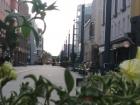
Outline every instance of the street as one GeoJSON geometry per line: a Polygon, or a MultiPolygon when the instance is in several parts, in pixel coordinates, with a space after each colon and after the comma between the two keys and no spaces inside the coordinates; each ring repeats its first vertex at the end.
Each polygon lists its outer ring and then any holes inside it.
{"type": "MultiPolygon", "coordinates": [[[[24,79],[23,79],[25,75],[32,74],[37,75],[35,76],[39,76],[41,75],[45,77],[51,81],[53,83],[58,86],[60,86],[64,88],[65,88],[64,77],[64,71],[65,69],[61,67],[57,66],[45,65],[34,65],[32,66],[27,66],[19,67],[15,67],[15,68],[17,72],[17,80],[15,81],[9,82],[3,89],[3,91],[4,95],[9,96],[9,93],[14,90],[17,91],[19,91],[19,87],[22,82],[25,81],[24,79]]],[[[72,74],[75,80],[77,80],[75,79],[81,77],[80,75],[72,72],[72,74]]],[[[72,90],[72,94],[73,96],[76,92],[75,91],[76,87],[76,83],[75,82],[75,87],[73,91],[72,90]]],[[[52,98],[57,98],[57,97],[56,93],[53,93],[52,96],[52,98]]],[[[31,85],[33,85],[33,82],[30,80],[28,79],[25,80],[29,81],[30,81],[31,85]]]]}

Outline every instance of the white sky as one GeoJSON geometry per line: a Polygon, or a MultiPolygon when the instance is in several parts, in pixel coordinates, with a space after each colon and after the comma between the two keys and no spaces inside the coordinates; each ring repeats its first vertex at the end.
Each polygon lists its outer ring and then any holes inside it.
{"type": "MultiPolygon", "coordinates": [[[[56,3],[56,4],[59,7],[56,7],[60,10],[58,11],[48,11],[47,14],[45,21],[46,21],[47,27],[46,31],[44,35],[44,50],[50,53],[55,56],[59,55],[59,54],[63,47],[63,45],[66,39],[66,35],[67,37],[69,33],[69,29],[72,34],[72,27],[73,21],[76,15],[77,6],[78,4],[83,2],[84,0],[57,0],[56,3]]],[[[47,1],[47,3],[51,3],[55,0],[41,0],[43,1],[47,1]]],[[[93,1],[91,0],[85,0],[86,4],[87,3],[93,1]]],[[[41,23],[37,23],[39,28],[40,26],[41,28],[41,23]]]]}

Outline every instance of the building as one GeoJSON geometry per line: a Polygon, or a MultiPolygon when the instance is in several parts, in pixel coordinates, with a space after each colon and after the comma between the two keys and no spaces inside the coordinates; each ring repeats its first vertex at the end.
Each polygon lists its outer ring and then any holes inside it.
{"type": "Polygon", "coordinates": [[[6,14],[5,10],[13,11],[16,11],[18,6],[17,4],[17,0],[0,0],[0,20],[4,20],[5,16],[6,18],[7,12],[6,14]]]}
{"type": "MultiPolygon", "coordinates": [[[[17,11],[17,0],[0,0],[0,24],[2,24],[2,22],[3,22],[5,18],[8,14],[5,10],[12,11],[17,11]]],[[[1,26],[0,29],[0,57],[3,57],[4,55],[4,46],[6,35],[6,30],[4,30],[1,26]]]]}
{"type": "Polygon", "coordinates": [[[77,59],[79,59],[80,55],[81,39],[81,34],[80,36],[81,30],[81,5],[78,5],[77,8],[77,15],[75,21],[75,26],[74,24],[75,27],[74,28],[75,32],[74,30],[75,34],[75,52],[77,55],[77,59]]]}
{"type": "Polygon", "coordinates": [[[91,44],[90,39],[91,41],[90,36],[90,26],[91,20],[89,17],[89,20],[85,23],[84,28],[84,62],[91,62],[91,44]]]}
{"type": "MultiPolygon", "coordinates": [[[[140,24],[140,0],[112,0],[111,15],[111,24],[110,29],[111,27],[110,46],[110,55],[109,59],[111,64],[115,67],[123,61],[127,59],[131,59],[135,57],[136,47],[140,45],[140,34],[139,36],[140,30],[140,24]]],[[[101,68],[104,64],[103,60],[104,58],[105,36],[106,20],[107,16],[106,15],[106,1],[108,0],[93,0],[91,8],[91,17],[87,20],[85,16],[86,23],[84,20],[84,62],[88,62],[90,61],[94,64],[92,65],[96,65],[98,64],[101,68]]],[[[82,22],[82,12],[81,5],[79,5],[77,10],[76,25],[76,52],[78,56],[81,50],[81,34],[80,34],[82,30],[81,28],[82,22]]]]}
{"type": "Polygon", "coordinates": [[[45,64],[51,64],[52,62],[52,58],[51,54],[46,52],[47,51],[43,51],[42,63],[45,64]]]}
{"type": "Polygon", "coordinates": [[[131,32],[130,36],[134,43],[138,46],[140,46],[140,35],[139,37],[140,29],[139,31],[140,27],[139,28],[140,24],[140,11],[139,13],[140,5],[140,1],[138,0],[131,0],[132,4],[131,2],[132,5],[131,10],[131,32]]]}
{"type": "MultiPolygon", "coordinates": [[[[110,64],[113,64],[111,65],[116,66],[122,62],[123,61],[127,59],[129,59],[134,58],[135,54],[135,44],[131,37],[129,37],[131,34],[131,23],[130,21],[132,16],[134,15],[131,15],[136,13],[131,11],[135,11],[134,8],[137,9],[136,3],[135,2],[134,4],[135,0],[112,0],[111,18],[111,27],[110,46],[110,58],[109,56],[110,64]]],[[[104,50],[105,40],[105,34],[106,18],[108,18],[106,15],[106,0],[99,0],[102,7],[99,13],[102,18],[100,19],[101,21],[100,25],[102,25],[101,28],[99,28],[101,31],[99,35],[102,35],[98,38],[101,39],[99,45],[100,63],[100,65],[103,65],[104,50]]]]}
{"type": "Polygon", "coordinates": [[[131,44],[131,43],[127,36],[128,35],[126,34],[131,32],[131,25],[130,21],[131,15],[131,0],[116,0],[116,1],[114,0],[112,3],[112,14],[111,19],[112,17],[111,24],[111,47],[112,51],[111,53],[113,56],[110,61],[114,64],[118,64],[122,62],[122,61],[131,57],[129,57],[130,55],[130,50],[129,52],[130,48],[129,48],[131,44]]]}
{"type": "MultiPolygon", "coordinates": [[[[24,33],[19,32],[17,36],[18,40],[18,45],[14,51],[14,64],[15,66],[22,65],[26,65],[27,64],[28,56],[28,38],[25,38],[23,34],[24,33]]],[[[28,5],[23,2],[20,0],[18,2],[18,13],[28,19],[30,15],[29,14],[29,9],[28,5]]],[[[18,19],[19,23],[22,23],[23,20],[19,17],[18,19]]]]}
{"type": "MultiPolygon", "coordinates": [[[[83,48],[87,48],[86,45],[87,47],[89,43],[88,42],[89,33],[88,29],[89,31],[87,24],[89,24],[89,21],[91,17],[91,4],[85,4],[87,5],[79,5],[77,8],[77,14],[75,22],[75,29],[74,27],[75,31],[74,31],[75,33],[74,34],[76,35],[75,40],[75,52],[77,56],[77,59],[81,58],[80,57],[81,50],[81,46],[85,47],[83,48]],[[82,29],[82,23],[84,25],[83,27],[86,29],[82,29]],[[83,39],[81,39],[82,37],[81,37],[82,35],[83,34],[83,39]],[[85,17],[82,17],[82,13],[83,15],[85,17]],[[83,22],[84,19],[84,24],[83,22]],[[82,7],[84,6],[84,8],[82,7]],[[83,42],[83,45],[82,44],[83,42]]],[[[83,56],[83,61],[90,61],[88,60],[90,56],[87,57],[86,53],[90,51],[86,51],[89,50],[90,49],[87,49],[87,50],[83,50],[83,54],[84,58],[83,56]]]]}
{"type": "Polygon", "coordinates": [[[37,30],[39,37],[39,44],[37,46],[37,50],[36,48],[37,52],[38,59],[37,63],[38,61],[41,65],[43,62],[43,50],[44,52],[43,45],[43,41],[44,43],[43,39],[43,35],[41,35],[42,31],[42,29],[38,28],[37,30]]]}
{"type": "Polygon", "coordinates": [[[91,4],[89,4],[85,6],[85,15],[84,22],[85,20],[84,25],[84,62],[91,62],[91,41],[90,43],[91,39],[90,32],[91,16],[91,12],[92,12],[91,8],[91,4]]]}
{"type": "MultiPolygon", "coordinates": [[[[39,52],[41,48],[42,50],[42,45],[40,49],[38,47],[36,43],[36,42],[33,31],[31,31],[28,41],[28,47],[29,45],[28,50],[28,63],[31,64],[36,64],[40,63],[39,59],[40,61],[40,52],[39,52]]],[[[32,23],[34,27],[34,28],[38,34],[39,34],[37,25],[34,20],[33,22],[32,20],[32,23]]],[[[40,38],[39,40],[41,40],[40,38]]],[[[40,42],[39,43],[40,45],[40,42]]]]}

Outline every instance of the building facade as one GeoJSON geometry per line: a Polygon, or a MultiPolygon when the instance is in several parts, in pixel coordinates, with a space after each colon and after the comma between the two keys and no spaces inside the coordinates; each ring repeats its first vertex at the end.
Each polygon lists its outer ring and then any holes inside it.
{"type": "Polygon", "coordinates": [[[77,12],[75,22],[75,32],[74,30],[75,34],[75,37],[76,35],[75,40],[75,52],[77,56],[77,58],[78,60],[80,56],[81,44],[81,23],[82,15],[81,17],[82,11],[82,7],[81,6],[83,5],[78,5],[77,8],[77,12]]]}
{"type": "MultiPolygon", "coordinates": [[[[28,63],[32,65],[33,64],[37,64],[41,63],[41,61],[40,57],[43,52],[39,52],[42,51],[43,47],[42,49],[42,43],[41,45],[42,42],[40,42],[41,41],[43,40],[42,39],[38,39],[40,40],[39,42],[39,45],[37,47],[36,42],[33,31],[31,31],[28,41],[28,47],[29,45],[28,50],[28,63]],[[39,47],[40,45],[40,49],[39,47]]],[[[39,35],[39,31],[36,23],[34,22],[36,21],[32,21],[32,23],[34,27],[34,28],[39,35]]]]}
{"type": "Polygon", "coordinates": [[[5,10],[13,11],[17,10],[18,4],[17,5],[17,0],[0,0],[0,20],[4,20],[4,18],[5,18],[7,14],[5,10]]]}
{"type": "MultiPolygon", "coordinates": [[[[0,24],[2,24],[2,22],[3,22],[5,18],[8,14],[5,10],[12,11],[17,11],[17,0],[0,0],[0,24]]],[[[3,57],[5,55],[4,53],[4,49],[6,34],[6,30],[4,30],[4,29],[0,27],[0,57],[3,57]]]]}
{"type": "Polygon", "coordinates": [[[91,49],[90,36],[90,27],[91,19],[89,19],[84,26],[84,62],[91,62],[91,49]]]}
{"type": "MultiPolygon", "coordinates": [[[[111,23],[110,30],[111,28],[110,43],[110,59],[109,57],[110,62],[114,67],[118,65],[123,61],[127,59],[131,59],[135,57],[136,50],[136,46],[140,46],[140,35],[139,37],[140,30],[139,26],[140,22],[140,1],[138,0],[112,0],[111,9],[111,23]]],[[[108,18],[108,16],[106,16],[106,6],[107,0],[93,0],[91,8],[91,16],[88,21],[84,23],[84,62],[89,62],[90,60],[93,64],[97,62],[98,62],[100,67],[102,67],[104,62],[103,61],[104,57],[105,37],[106,22],[106,18],[108,18]]],[[[81,8],[79,5],[77,10],[76,27],[76,32],[77,40],[76,47],[80,53],[81,48],[79,50],[81,43],[81,24],[82,24],[81,20],[82,20],[81,8]]]]}
{"type": "MultiPolygon", "coordinates": [[[[132,42],[129,38],[128,35],[131,31],[131,21],[130,23],[131,15],[131,9],[132,5],[131,0],[112,0],[111,17],[111,27],[110,46],[110,63],[114,65],[114,64],[118,64],[117,65],[122,62],[122,61],[126,59],[131,58],[130,55],[131,52],[129,51],[132,46],[132,42]]],[[[99,38],[98,39],[101,39],[97,42],[99,42],[99,47],[100,61],[100,65],[103,65],[104,52],[105,38],[106,18],[109,18],[106,15],[106,1],[108,0],[96,0],[94,1],[99,1],[102,8],[98,11],[101,11],[97,13],[99,13],[99,17],[101,17],[102,18],[97,18],[102,22],[100,23],[99,24],[100,28],[97,28],[101,30],[100,32],[98,29],[99,34],[99,38]]],[[[96,38],[97,38],[97,34],[96,36],[95,34],[96,38]]],[[[132,55],[133,57],[133,54],[132,55]]]]}
{"type": "Polygon", "coordinates": [[[84,10],[82,10],[83,8],[82,6],[84,5],[79,5],[77,8],[77,14],[75,22],[75,29],[74,33],[75,31],[75,37],[76,35],[75,40],[75,52],[77,56],[77,60],[80,59],[80,54],[82,49],[81,48],[82,45],[84,49],[83,52],[83,62],[90,61],[90,55],[88,50],[90,50],[89,45],[89,26],[91,15],[91,4],[85,4],[84,6],[84,10]],[[82,29],[82,23],[84,26],[83,25],[84,29],[82,29]],[[83,33],[83,38],[81,37],[82,35],[83,33]],[[83,46],[82,44],[83,42],[83,46]],[[87,54],[88,52],[88,56],[87,54]],[[85,31],[82,31],[83,30],[85,31]]]}
{"type": "MultiPolygon", "coordinates": [[[[14,51],[14,65],[17,66],[22,65],[26,65],[27,64],[28,56],[28,38],[25,38],[23,34],[24,33],[19,32],[17,37],[18,39],[18,45],[14,51]]],[[[20,0],[18,2],[18,13],[28,19],[30,15],[29,14],[29,9],[28,5],[24,3],[20,0]]],[[[22,23],[23,20],[20,18],[18,18],[20,24],[21,23],[22,23]]],[[[13,5],[14,7],[14,4],[13,5]]]]}
{"type": "Polygon", "coordinates": [[[140,11],[139,13],[140,5],[140,1],[138,0],[132,0],[131,3],[132,1],[131,15],[131,32],[130,36],[131,38],[137,46],[140,46],[140,34],[139,36],[140,30],[140,26],[139,28],[140,24],[140,11]]]}

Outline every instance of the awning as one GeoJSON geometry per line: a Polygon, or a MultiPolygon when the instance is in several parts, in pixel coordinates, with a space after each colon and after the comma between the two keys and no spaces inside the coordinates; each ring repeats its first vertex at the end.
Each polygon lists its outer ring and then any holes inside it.
{"type": "Polygon", "coordinates": [[[111,42],[111,49],[116,49],[122,47],[127,48],[131,46],[131,45],[135,45],[134,44],[130,38],[128,37],[122,37],[120,38],[119,38],[111,42]]]}
{"type": "MultiPolygon", "coordinates": [[[[111,46],[110,50],[116,49],[122,47],[128,48],[129,47],[132,45],[136,45],[135,44],[130,38],[126,36],[127,37],[121,37],[117,39],[110,42],[111,46]]],[[[103,44],[99,46],[99,50],[100,54],[102,52],[104,52],[104,44],[103,44]]]]}

